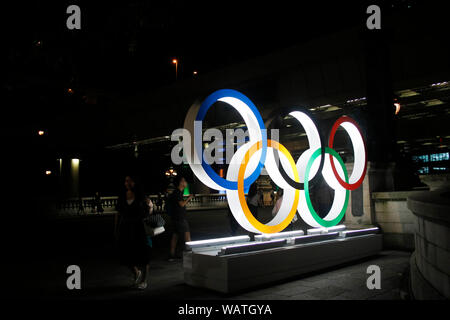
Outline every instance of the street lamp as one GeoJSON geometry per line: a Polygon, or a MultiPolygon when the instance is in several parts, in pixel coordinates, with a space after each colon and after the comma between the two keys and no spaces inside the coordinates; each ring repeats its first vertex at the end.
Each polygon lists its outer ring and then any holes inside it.
{"type": "Polygon", "coordinates": [[[173,59],[172,62],[174,65],[175,63],[176,78],[177,81],[177,74],[178,64],[178,60],[177,59],[173,59]]]}
{"type": "Polygon", "coordinates": [[[166,169],[165,175],[168,179],[169,180],[168,189],[175,189],[175,187],[173,183],[174,179],[177,175],[177,171],[170,167],[167,171],[166,169]]]}
{"type": "Polygon", "coordinates": [[[177,174],[176,170],[172,169],[174,168],[169,168],[165,173],[166,176],[170,178],[177,176],[177,174]]]}
{"type": "Polygon", "coordinates": [[[401,107],[400,103],[396,102],[395,104],[394,102],[395,109],[396,107],[395,114],[396,116],[400,111],[401,107]]]}

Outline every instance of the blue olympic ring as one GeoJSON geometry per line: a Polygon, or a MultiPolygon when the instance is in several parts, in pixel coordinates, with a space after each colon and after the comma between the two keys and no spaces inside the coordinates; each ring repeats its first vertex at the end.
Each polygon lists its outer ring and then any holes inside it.
{"type": "MultiPolygon", "coordinates": [[[[222,89],[216,91],[208,96],[201,105],[196,117],[196,121],[202,121],[206,115],[207,112],[212,105],[221,98],[228,97],[232,97],[242,101],[248,106],[255,116],[258,122],[261,131],[262,139],[262,151],[258,166],[253,173],[244,180],[244,190],[248,190],[251,184],[255,182],[258,177],[259,177],[264,166],[267,150],[267,134],[264,122],[259,112],[256,107],[250,99],[238,91],[230,89],[222,89]]],[[[221,177],[214,171],[210,165],[206,163],[203,156],[203,152],[200,152],[199,158],[201,158],[203,168],[208,175],[212,180],[223,188],[231,190],[237,190],[238,186],[236,181],[230,181],[221,177]]]]}

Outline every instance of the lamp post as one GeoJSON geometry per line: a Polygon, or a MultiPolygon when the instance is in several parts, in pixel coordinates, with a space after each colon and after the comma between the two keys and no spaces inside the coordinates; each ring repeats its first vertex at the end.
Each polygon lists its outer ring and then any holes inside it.
{"type": "Polygon", "coordinates": [[[176,81],[177,79],[177,74],[178,64],[178,60],[177,59],[173,59],[172,62],[174,65],[175,63],[175,69],[176,73],[175,71],[176,75],[176,81]]]}
{"type": "Polygon", "coordinates": [[[165,173],[166,177],[170,180],[169,181],[168,189],[175,189],[175,187],[173,183],[174,177],[178,176],[177,175],[177,171],[175,170],[171,167],[165,173]]]}

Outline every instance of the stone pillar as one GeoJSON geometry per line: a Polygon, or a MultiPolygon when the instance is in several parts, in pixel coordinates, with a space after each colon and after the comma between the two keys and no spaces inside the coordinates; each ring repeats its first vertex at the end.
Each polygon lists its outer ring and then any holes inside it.
{"type": "Polygon", "coordinates": [[[390,64],[390,34],[388,29],[380,30],[366,30],[365,38],[366,84],[367,106],[365,111],[364,124],[361,124],[366,132],[366,142],[368,150],[368,156],[370,161],[380,163],[387,163],[392,162],[395,156],[396,148],[396,143],[394,125],[394,112],[392,84],[390,64]]]}
{"type": "MultiPolygon", "coordinates": [[[[361,186],[357,189],[350,192],[350,196],[347,210],[345,216],[345,225],[349,228],[362,228],[374,226],[376,224],[375,207],[372,197],[373,192],[388,190],[392,190],[393,186],[393,174],[394,164],[392,163],[386,166],[377,165],[368,161],[366,175],[361,186]]],[[[353,169],[353,163],[347,163],[346,167],[350,177],[353,169]]]]}
{"type": "MultiPolygon", "coordinates": [[[[375,207],[372,198],[372,192],[394,190],[394,178],[393,174],[396,143],[395,142],[393,94],[392,89],[390,62],[390,30],[366,30],[364,46],[367,106],[357,119],[366,138],[366,143],[368,159],[366,176],[360,188],[350,192],[350,198],[348,207],[345,217],[345,224],[350,228],[359,228],[372,226],[376,224],[375,207]]],[[[346,164],[349,174],[351,174],[353,163],[346,164]]]]}

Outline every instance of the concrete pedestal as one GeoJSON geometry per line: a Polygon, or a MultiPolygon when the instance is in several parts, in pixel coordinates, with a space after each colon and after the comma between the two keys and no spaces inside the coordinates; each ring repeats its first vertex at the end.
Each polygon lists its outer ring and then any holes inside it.
{"type": "Polygon", "coordinates": [[[377,254],[382,248],[382,234],[367,234],[353,237],[344,237],[340,236],[334,239],[294,245],[289,244],[276,248],[266,249],[258,251],[226,255],[219,255],[217,249],[212,249],[208,251],[192,252],[185,252],[183,262],[185,283],[193,286],[206,288],[225,293],[229,293],[307,273],[377,254]]]}

